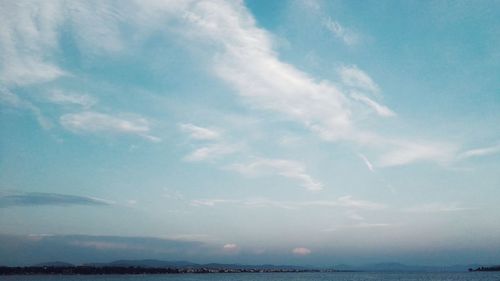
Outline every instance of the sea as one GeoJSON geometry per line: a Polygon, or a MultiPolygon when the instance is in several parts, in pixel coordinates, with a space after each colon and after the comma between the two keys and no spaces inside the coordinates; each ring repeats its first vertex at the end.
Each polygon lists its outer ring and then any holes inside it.
{"type": "Polygon", "coordinates": [[[19,276],[0,276],[0,281],[97,281],[200,281],[303,281],[384,281],[388,280],[395,281],[401,281],[405,280],[410,281],[500,281],[500,272],[467,272],[459,273],[455,272],[451,273],[424,273],[420,272],[410,273],[352,272],[334,272],[330,273],[227,273],[195,274],[173,274],[151,275],[41,275],[19,276]]]}

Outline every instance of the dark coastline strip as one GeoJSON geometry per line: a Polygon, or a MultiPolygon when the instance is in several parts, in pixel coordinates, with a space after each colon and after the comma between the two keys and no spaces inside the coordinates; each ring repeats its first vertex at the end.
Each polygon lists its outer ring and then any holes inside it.
{"type": "Polygon", "coordinates": [[[499,266],[483,267],[479,267],[475,269],[470,269],[468,270],[472,272],[477,271],[500,271],[500,264],[499,266]]]}
{"type": "Polygon", "coordinates": [[[195,273],[255,273],[288,272],[320,272],[323,270],[313,269],[256,269],[246,268],[242,269],[214,268],[161,268],[139,267],[112,267],[108,266],[102,267],[85,266],[61,267],[45,267],[32,266],[28,267],[0,267],[0,275],[90,275],[127,274],[133,275],[138,274],[172,274],[195,273]]]}

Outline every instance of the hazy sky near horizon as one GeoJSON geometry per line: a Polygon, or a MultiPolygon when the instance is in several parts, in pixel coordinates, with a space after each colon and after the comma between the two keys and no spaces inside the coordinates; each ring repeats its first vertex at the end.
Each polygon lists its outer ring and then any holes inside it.
{"type": "Polygon", "coordinates": [[[500,261],[500,7],[499,1],[15,1],[3,0],[0,9],[0,264],[24,264],[52,260],[84,262],[126,258],[183,259],[200,262],[223,262],[320,264],[395,261],[424,264],[491,263],[500,261]]]}

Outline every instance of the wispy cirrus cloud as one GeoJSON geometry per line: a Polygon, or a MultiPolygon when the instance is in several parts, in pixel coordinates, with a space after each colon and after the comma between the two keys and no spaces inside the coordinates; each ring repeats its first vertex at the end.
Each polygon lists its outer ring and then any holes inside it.
{"type": "Polygon", "coordinates": [[[359,35],[352,31],[353,30],[348,29],[343,26],[337,21],[334,20],[330,18],[326,18],[323,23],[324,27],[328,30],[335,36],[341,40],[347,45],[351,46],[356,44],[359,43],[360,39],[359,35]]]}
{"type": "Polygon", "coordinates": [[[225,138],[220,129],[202,127],[188,123],[183,123],[179,125],[181,131],[188,135],[189,138],[193,140],[202,141],[202,144],[196,143],[197,147],[183,158],[186,161],[190,162],[213,161],[221,158],[227,155],[232,154],[240,150],[242,146],[228,142],[225,138]]]}
{"type": "MultiPolygon", "coordinates": [[[[256,177],[276,175],[294,180],[307,189],[313,191],[317,191],[322,189],[322,183],[316,180],[306,172],[305,166],[301,163],[297,161],[282,159],[260,158],[255,158],[250,161],[245,163],[235,163],[227,165],[222,165],[223,169],[233,171],[249,177],[256,177]]],[[[185,156],[183,160],[191,162],[210,161],[218,160],[229,154],[240,153],[244,151],[243,145],[234,144],[227,141],[225,136],[221,133],[219,129],[202,127],[187,123],[180,124],[180,129],[187,134],[190,138],[195,140],[204,141],[204,144],[198,147],[185,156]]]]}
{"type": "MultiPolygon", "coordinates": [[[[271,34],[256,25],[255,20],[243,2],[205,1],[155,2],[139,5],[132,1],[117,7],[106,1],[92,4],[77,1],[69,3],[53,1],[46,3],[22,2],[18,5],[3,3],[4,11],[8,11],[11,15],[2,16],[0,38],[3,58],[0,71],[3,81],[15,84],[43,82],[70,76],[58,64],[53,55],[61,48],[59,38],[61,26],[70,26],[76,46],[84,54],[117,56],[146,40],[150,34],[163,30],[176,38],[210,47],[208,56],[213,58],[211,67],[216,76],[235,89],[237,94],[250,108],[273,113],[301,124],[326,141],[346,141],[375,150],[382,155],[382,166],[405,165],[424,160],[442,163],[443,153],[427,153],[440,145],[428,142],[402,146],[389,141],[400,137],[384,137],[359,129],[356,110],[351,103],[356,102],[369,108],[381,117],[396,116],[393,111],[366,93],[380,93],[381,89],[368,74],[355,66],[348,66],[340,69],[341,84],[326,80],[321,80],[281,60],[273,47],[271,34]],[[128,27],[141,31],[141,35],[133,40],[121,31],[125,22],[128,27]],[[399,161],[389,161],[402,153],[414,155],[399,161]],[[357,94],[352,95],[343,91],[346,87],[351,91],[356,90],[357,94]],[[378,136],[366,142],[365,135],[378,136]],[[429,149],[418,149],[424,145],[429,149]]],[[[60,119],[65,127],[76,131],[96,133],[98,127],[107,128],[116,134],[136,134],[153,141],[160,140],[147,131],[144,121],[125,119],[107,114],[107,117],[76,112],[63,115],[60,119]],[[101,126],[77,125],[85,119],[99,120],[101,126]]],[[[325,26],[347,43],[354,42],[349,30],[332,19],[327,19],[325,26]]],[[[53,102],[80,104],[88,111],[92,101],[66,95],[52,96],[53,102]]],[[[219,155],[226,153],[216,146],[205,146],[193,155],[190,159],[209,159],[208,154],[219,155]]],[[[186,124],[185,130],[200,140],[215,139],[215,134],[186,124]]],[[[32,109],[38,119],[42,120],[40,110],[32,109]]],[[[455,151],[448,151],[446,157],[453,158],[455,151]]],[[[316,2],[314,10],[321,10],[316,2]]]]}
{"type": "Polygon", "coordinates": [[[191,162],[210,161],[224,156],[225,155],[231,154],[236,151],[238,147],[230,145],[217,143],[219,144],[212,144],[201,147],[194,150],[184,157],[184,160],[191,162]]]}
{"type": "Polygon", "coordinates": [[[50,81],[65,75],[67,73],[51,61],[53,52],[58,45],[58,26],[63,22],[62,3],[58,1],[52,1],[41,3],[35,3],[24,1],[15,3],[9,2],[4,2],[0,3],[0,10],[10,14],[1,13],[0,20],[0,59],[0,81],[7,85],[24,85],[50,81]]]}
{"type": "MultiPolygon", "coordinates": [[[[377,136],[377,142],[363,140],[365,134],[378,135],[359,129],[356,110],[350,103],[355,102],[364,105],[380,116],[389,117],[397,115],[392,110],[370,95],[380,96],[381,88],[366,72],[354,65],[341,67],[339,71],[340,83],[319,79],[280,60],[272,45],[272,35],[256,25],[254,18],[242,2],[207,1],[155,2],[139,5],[132,1],[118,7],[107,1],[92,4],[82,1],[69,3],[54,1],[39,3],[21,1],[18,5],[2,3],[3,10],[14,16],[4,15],[1,20],[0,42],[3,58],[0,68],[0,78],[9,83],[22,85],[47,81],[70,76],[57,62],[53,55],[60,49],[60,26],[71,26],[77,48],[83,53],[94,54],[119,55],[129,48],[137,45],[150,34],[167,25],[167,30],[175,36],[182,36],[194,43],[209,44],[215,74],[235,89],[237,94],[252,108],[275,113],[300,123],[327,141],[349,141],[376,151],[381,154],[381,161],[373,161],[374,165],[387,166],[405,165],[421,161],[443,162],[443,158],[453,158],[468,159],[467,153],[458,156],[459,150],[442,150],[442,154],[428,151],[441,149],[441,144],[428,141],[410,141],[398,136],[377,136]],[[124,23],[144,33],[132,41],[121,31],[124,23]],[[389,161],[396,154],[414,155],[400,161],[389,161]],[[394,139],[413,144],[403,146],[389,140],[394,139]]],[[[323,26],[347,44],[357,43],[358,36],[336,20],[319,13],[317,18],[323,20],[323,26]]],[[[88,102],[74,97],[56,97],[53,101],[81,103],[85,110],[89,108],[88,102]]],[[[322,10],[320,3],[308,4],[317,13],[322,10]]],[[[42,111],[34,109],[35,116],[43,116],[42,111]]],[[[214,148],[204,150],[221,151],[214,148]]],[[[156,139],[148,134],[150,140],[156,139]]],[[[204,133],[198,131],[199,137],[204,133]]]]}
{"type": "Polygon", "coordinates": [[[258,208],[263,207],[267,207],[287,209],[295,209],[319,207],[334,208],[359,209],[362,210],[379,210],[387,208],[384,204],[370,201],[354,199],[352,196],[343,196],[333,200],[323,200],[301,201],[285,201],[273,200],[264,198],[248,199],[197,199],[191,201],[191,205],[197,207],[205,206],[206,207],[213,207],[219,205],[237,205],[245,207],[254,207],[258,208]]]}
{"type": "Polygon", "coordinates": [[[378,94],[380,92],[380,88],[373,80],[369,75],[354,65],[350,66],[344,66],[339,69],[339,73],[343,84],[351,88],[355,89],[359,91],[366,92],[374,94],[378,94]]]}
{"type": "Polygon", "coordinates": [[[78,205],[97,206],[101,206],[112,205],[114,202],[102,199],[93,197],[71,195],[55,193],[29,192],[25,193],[17,193],[0,195],[0,207],[31,206],[61,206],[78,205]]]}
{"type": "Polygon", "coordinates": [[[339,136],[350,126],[349,111],[345,106],[346,99],[341,92],[328,82],[316,83],[312,77],[279,60],[271,47],[270,35],[264,30],[257,27],[253,18],[243,6],[226,2],[198,2],[190,11],[186,13],[185,18],[200,38],[208,38],[220,43],[223,47],[214,63],[214,69],[219,77],[227,82],[236,89],[238,94],[252,107],[275,112],[283,114],[310,127],[321,126],[336,127],[339,136]]]}
{"type": "Polygon", "coordinates": [[[323,188],[323,184],[315,179],[307,173],[305,167],[300,162],[282,159],[258,158],[257,159],[247,163],[238,163],[227,166],[226,169],[235,171],[243,175],[252,177],[268,175],[277,175],[297,181],[302,186],[311,191],[318,191],[323,188]]]}
{"type": "Polygon", "coordinates": [[[160,138],[150,135],[150,123],[146,118],[139,116],[120,116],[120,117],[92,111],[83,111],[85,112],[67,114],[60,116],[60,124],[65,128],[73,132],[78,133],[105,134],[122,134],[139,136],[153,142],[157,142],[161,140],[160,138]]]}
{"type": "Polygon", "coordinates": [[[500,153],[500,144],[499,144],[491,146],[467,150],[458,155],[458,159],[460,160],[465,159],[476,157],[478,157],[492,155],[500,153]]]}
{"type": "Polygon", "coordinates": [[[371,172],[374,172],[375,170],[375,169],[373,165],[369,159],[364,155],[362,154],[358,154],[359,157],[371,172]]]}
{"type": "Polygon", "coordinates": [[[351,98],[357,101],[359,101],[365,104],[370,108],[377,114],[380,116],[385,117],[393,117],[397,115],[390,109],[386,106],[380,104],[366,96],[355,92],[350,94],[351,98]]]}
{"type": "Polygon", "coordinates": [[[338,231],[344,229],[366,229],[379,228],[383,228],[391,226],[391,224],[383,223],[375,223],[361,222],[357,222],[359,223],[347,224],[339,225],[335,225],[323,230],[323,231],[327,232],[331,232],[338,231]]]}
{"type": "Polygon", "coordinates": [[[187,123],[181,123],[183,124],[179,124],[180,129],[184,132],[188,134],[190,138],[198,140],[216,140],[220,138],[221,137],[221,133],[214,129],[197,126],[193,124],[187,123]]]}
{"type": "Polygon", "coordinates": [[[382,141],[392,146],[392,149],[388,152],[379,156],[377,164],[381,167],[386,167],[397,166],[422,161],[433,161],[442,164],[451,163],[455,160],[455,156],[458,152],[458,146],[453,144],[448,143],[426,142],[423,141],[419,142],[413,142],[395,139],[397,140],[386,140],[382,141]]]}
{"type": "MultiPolygon", "coordinates": [[[[362,103],[382,117],[396,116],[393,111],[365,95],[356,94],[352,97],[340,89],[343,88],[360,93],[379,95],[380,88],[370,76],[356,66],[342,67],[339,72],[342,82],[341,87],[330,81],[318,81],[313,77],[280,60],[272,47],[270,34],[256,26],[253,18],[243,6],[225,2],[200,2],[193,5],[191,9],[185,13],[184,18],[192,32],[190,36],[217,42],[220,47],[213,65],[216,74],[234,88],[239,96],[252,108],[275,113],[301,124],[327,141],[347,141],[377,151],[381,155],[378,163],[384,167],[409,164],[420,161],[432,161],[440,163],[455,156],[456,150],[444,148],[439,143],[411,141],[396,137],[386,137],[373,132],[360,129],[352,117],[358,114],[352,105],[352,101],[362,103]]],[[[453,143],[445,146],[453,148],[453,143]]]]}
{"type": "Polygon", "coordinates": [[[71,92],[64,91],[59,89],[57,89],[49,92],[46,96],[47,101],[55,104],[62,105],[76,105],[81,107],[85,109],[89,109],[97,103],[97,99],[87,94],[82,94],[71,92]]]}
{"type": "Polygon", "coordinates": [[[407,212],[416,213],[438,213],[457,212],[474,210],[478,208],[465,207],[461,204],[457,202],[446,202],[448,203],[440,202],[431,202],[433,203],[428,203],[414,206],[403,209],[403,211],[407,212]]]}
{"type": "Polygon", "coordinates": [[[4,87],[0,86],[0,104],[4,105],[21,110],[25,110],[30,112],[35,118],[40,126],[45,129],[50,129],[53,125],[51,121],[43,114],[39,107],[38,107],[31,102],[20,97],[12,92],[8,89],[4,87]]]}

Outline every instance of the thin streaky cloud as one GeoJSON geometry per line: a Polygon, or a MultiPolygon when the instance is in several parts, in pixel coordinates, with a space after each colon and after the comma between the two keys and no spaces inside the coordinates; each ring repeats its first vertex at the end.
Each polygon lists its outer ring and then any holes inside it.
{"type": "Polygon", "coordinates": [[[241,200],[223,199],[195,199],[197,200],[193,200],[189,203],[193,206],[197,206],[196,207],[201,206],[205,206],[212,207],[221,204],[226,204],[230,203],[231,204],[243,202],[241,200]]]}
{"type": "Polygon", "coordinates": [[[226,169],[234,171],[246,176],[255,177],[269,175],[277,175],[297,181],[302,186],[308,190],[313,191],[318,191],[323,189],[323,184],[315,179],[307,173],[305,167],[300,162],[283,159],[259,158],[247,163],[237,163],[227,166],[226,169]]]}
{"type": "Polygon", "coordinates": [[[91,111],[83,111],[85,112],[65,114],[60,117],[60,124],[67,130],[77,133],[104,134],[117,134],[134,135],[142,137],[153,142],[157,142],[161,140],[160,138],[150,135],[151,128],[150,127],[150,122],[145,118],[137,115],[131,116],[115,116],[103,113],[91,111]]]}
{"type": "Polygon", "coordinates": [[[375,169],[373,165],[366,156],[362,154],[358,154],[359,157],[371,172],[374,172],[375,170],[375,169]]]}
{"type": "MultiPolygon", "coordinates": [[[[348,140],[360,145],[373,147],[360,136],[368,134],[359,130],[354,121],[357,113],[350,104],[352,98],[339,90],[344,87],[327,80],[320,80],[279,59],[277,52],[272,47],[272,35],[267,31],[257,26],[254,18],[241,3],[203,1],[192,3],[187,1],[178,3],[170,2],[153,2],[148,5],[126,5],[121,9],[116,9],[106,2],[99,3],[97,8],[84,2],[74,2],[76,9],[61,9],[57,3],[44,4],[40,7],[34,4],[26,4],[30,9],[25,10],[14,7],[23,17],[6,17],[17,19],[5,25],[6,32],[14,34],[19,28],[29,30],[34,27],[37,19],[29,15],[28,10],[47,10],[38,20],[47,21],[46,30],[34,30],[25,38],[19,42],[9,37],[5,44],[10,51],[19,49],[11,46],[26,44],[29,50],[33,50],[37,59],[59,47],[58,36],[58,26],[68,21],[73,21],[77,39],[86,38],[75,42],[82,51],[94,54],[119,55],[124,48],[126,39],[120,31],[120,25],[125,18],[129,20],[141,30],[153,30],[166,19],[179,21],[175,34],[184,34],[189,42],[211,42],[222,48],[214,50],[212,69],[219,78],[228,83],[245,102],[250,107],[282,115],[303,125],[327,141],[348,140]],[[135,7],[126,11],[135,11],[129,16],[123,9],[135,7]],[[45,43],[39,47],[37,40],[41,40],[45,43]],[[110,9],[117,13],[104,13],[110,9]]],[[[355,66],[341,69],[344,84],[366,91],[379,92],[379,87],[368,75],[355,66]]],[[[388,165],[406,165],[417,161],[428,160],[439,162],[441,157],[427,154],[409,158],[405,161],[394,161],[388,165]]],[[[371,102],[367,104],[383,115],[391,115],[381,104],[371,102]]],[[[399,147],[393,147],[389,141],[382,141],[383,145],[377,144],[373,146],[386,146],[384,154],[390,154],[399,147]]],[[[159,141],[160,138],[144,133],[143,137],[151,141],[159,141]]],[[[30,57],[22,52],[16,55],[30,57]]],[[[385,137],[378,137],[381,141],[385,137]]]]}
{"type": "Polygon", "coordinates": [[[0,207],[32,206],[62,206],[77,205],[100,206],[113,205],[111,204],[115,204],[111,201],[93,197],[80,196],[54,193],[31,192],[21,193],[8,194],[0,196],[0,207]]]}
{"type": "Polygon", "coordinates": [[[458,150],[458,147],[452,143],[412,142],[394,139],[396,140],[382,140],[383,143],[387,143],[392,146],[392,149],[378,157],[377,164],[378,167],[387,167],[405,165],[416,162],[430,161],[442,164],[452,163],[454,160],[458,150]]]}
{"type": "Polygon", "coordinates": [[[2,26],[0,33],[0,61],[2,61],[2,67],[0,67],[0,80],[5,85],[13,85],[22,86],[51,81],[68,74],[63,69],[48,60],[58,45],[57,35],[57,28],[63,21],[62,4],[55,1],[48,1],[43,3],[37,3],[23,2],[17,3],[0,2],[0,10],[8,11],[9,15],[0,16],[0,26],[2,26]]]}
{"type": "Polygon", "coordinates": [[[468,150],[462,153],[458,156],[458,159],[466,159],[470,158],[477,157],[492,155],[500,153],[500,144],[497,145],[469,150],[468,150]]]}
{"type": "Polygon", "coordinates": [[[190,138],[200,140],[216,140],[220,138],[221,138],[221,134],[217,130],[199,126],[193,125],[195,124],[185,123],[181,123],[183,124],[179,124],[180,129],[184,132],[189,135],[190,138]]]}
{"type": "Polygon", "coordinates": [[[49,129],[53,127],[52,123],[42,112],[39,107],[35,105],[31,102],[27,100],[23,99],[6,88],[1,86],[0,87],[0,104],[2,104],[20,110],[25,110],[30,112],[34,117],[40,126],[45,129],[49,129]]]}
{"type": "MultiPolygon", "coordinates": [[[[192,32],[189,35],[219,43],[222,48],[213,63],[215,74],[235,89],[237,94],[252,108],[275,113],[302,124],[324,140],[332,142],[346,140],[370,148],[384,148],[381,166],[405,165],[419,161],[430,161],[441,162],[443,158],[453,158],[452,151],[443,152],[436,144],[412,142],[405,140],[393,141],[393,137],[389,138],[370,132],[358,129],[352,117],[357,114],[351,104],[351,98],[341,91],[339,87],[330,81],[318,81],[313,77],[280,60],[273,49],[270,33],[256,26],[255,22],[245,9],[239,9],[230,3],[218,2],[203,2],[194,5],[192,9],[184,14],[184,19],[192,32]]],[[[355,66],[341,68],[340,72],[344,86],[377,95],[380,89],[370,76],[355,66]]],[[[391,110],[371,100],[364,99],[366,104],[384,117],[394,115],[391,110]]],[[[309,189],[319,189],[318,185],[311,185],[309,189]]]]}
{"type": "Polygon", "coordinates": [[[97,103],[97,99],[87,94],[80,94],[72,92],[67,92],[62,90],[56,89],[58,90],[52,90],[46,97],[49,102],[60,105],[76,105],[80,106],[85,109],[89,109],[97,103]]]}
{"type": "Polygon", "coordinates": [[[386,106],[380,104],[366,96],[358,93],[353,93],[350,95],[354,100],[362,102],[365,104],[380,116],[385,117],[392,117],[396,116],[396,113],[395,113],[390,109],[386,106]]]}
{"type": "Polygon", "coordinates": [[[328,30],[347,45],[351,46],[357,44],[359,41],[359,37],[357,34],[341,25],[339,22],[334,20],[330,18],[328,18],[324,20],[323,24],[327,30],[328,30]]]}
{"type": "Polygon", "coordinates": [[[373,80],[369,75],[357,67],[358,66],[352,65],[354,66],[344,66],[339,69],[339,73],[341,77],[342,82],[345,86],[356,89],[359,91],[366,92],[373,94],[377,94],[380,92],[380,88],[373,80]]]}
{"type": "Polygon", "coordinates": [[[407,212],[416,213],[439,213],[458,212],[475,210],[478,208],[469,207],[465,207],[461,204],[457,202],[451,202],[447,203],[439,202],[435,202],[431,203],[428,203],[414,206],[403,209],[403,211],[407,212]]]}
{"type": "Polygon", "coordinates": [[[376,223],[361,222],[353,224],[335,225],[323,230],[323,231],[328,232],[333,232],[338,231],[344,229],[366,229],[379,228],[383,228],[391,226],[391,224],[383,223],[376,223]]]}
{"type": "Polygon", "coordinates": [[[191,152],[183,158],[186,161],[191,162],[212,161],[235,152],[238,151],[238,146],[229,144],[221,143],[215,143],[198,148],[191,152]]]}
{"type": "Polygon", "coordinates": [[[273,200],[265,198],[249,199],[222,199],[218,198],[212,199],[197,199],[190,202],[191,206],[199,207],[203,206],[208,207],[214,207],[218,205],[235,205],[245,207],[253,207],[257,208],[266,207],[278,208],[294,210],[294,209],[323,207],[328,208],[340,208],[366,210],[379,210],[387,208],[384,204],[363,200],[354,199],[352,196],[343,196],[333,200],[294,201],[285,201],[273,200]]]}
{"type": "Polygon", "coordinates": [[[217,75],[236,89],[238,94],[252,107],[263,110],[281,113],[310,127],[317,126],[335,128],[339,135],[351,126],[346,97],[329,82],[317,83],[310,76],[279,60],[276,54],[273,50],[270,35],[264,30],[256,27],[255,22],[245,9],[240,9],[236,6],[229,3],[219,2],[199,2],[185,17],[186,21],[200,38],[205,38],[219,42],[224,46],[214,63],[214,70],[217,75]]]}

